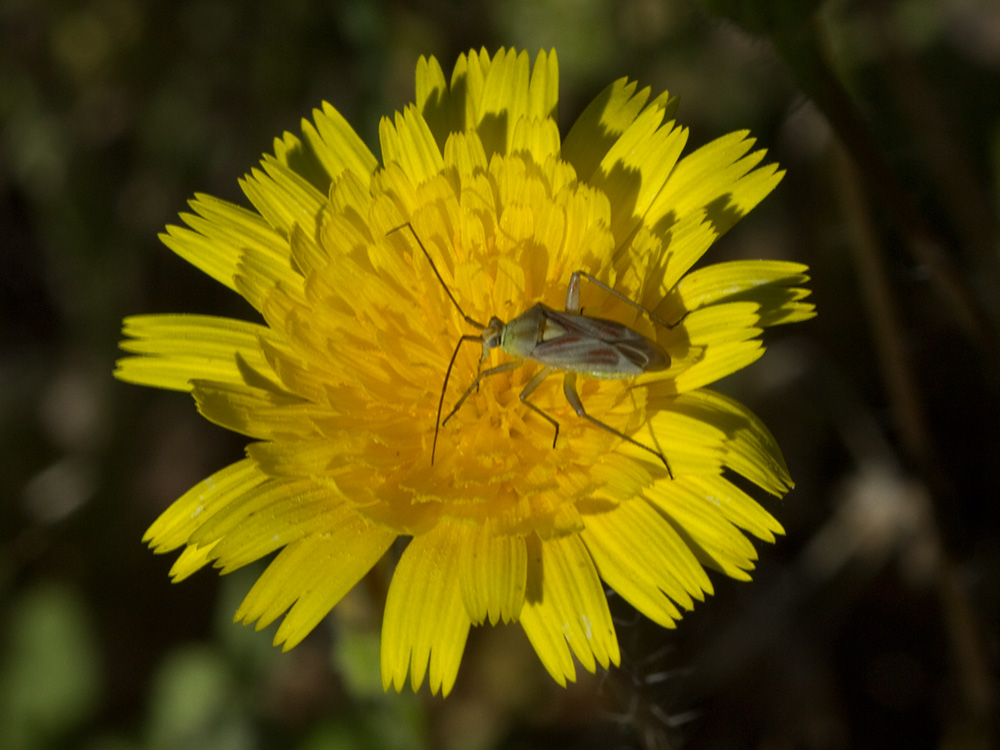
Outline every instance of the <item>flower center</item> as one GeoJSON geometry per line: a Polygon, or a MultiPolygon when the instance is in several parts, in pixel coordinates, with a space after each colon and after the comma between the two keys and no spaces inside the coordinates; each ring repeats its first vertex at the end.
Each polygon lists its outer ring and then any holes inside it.
{"type": "MultiPolygon", "coordinates": [[[[368,262],[377,274],[347,274],[360,285],[345,292],[349,303],[338,326],[352,329],[345,349],[334,349],[348,366],[363,362],[354,373],[344,374],[353,396],[365,402],[366,425],[345,431],[345,454],[334,480],[349,496],[366,498],[367,513],[411,531],[444,516],[491,522],[515,534],[543,528],[550,534],[576,527],[575,503],[599,495],[603,483],[598,467],[620,439],[578,416],[563,393],[563,367],[543,377],[544,363],[532,360],[538,322],[545,324],[544,314],[529,312],[538,302],[562,312],[570,275],[577,269],[597,274],[608,267],[614,243],[608,228],[606,197],[566,177],[566,165],[553,159],[541,166],[518,156],[497,156],[486,166],[463,172],[453,165],[415,190],[385,170],[385,191],[372,197],[373,215],[386,201],[405,206],[402,195],[415,193],[409,224],[382,232],[373,220],[367,257],[359,261],[353,251],[349,263],[368,262]],[[484,327],[494,316],[492,347],[484,353],[484,327]]],[[[628,380],[579,379],[576,389],[588,412],[624,431],[644,421],[643,400],[628,388],[628,380]]],[[[599,311],[610,304],[601,290],[587,290],[580,302],[599,311]]],[[[329,268],[335,278],[343,269],[329,268]]]]}

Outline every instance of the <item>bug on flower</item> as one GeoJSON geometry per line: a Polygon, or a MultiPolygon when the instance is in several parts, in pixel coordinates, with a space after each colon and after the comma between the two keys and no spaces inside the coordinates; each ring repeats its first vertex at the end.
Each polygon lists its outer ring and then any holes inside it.
{"type": "Polygon", "coordinates": [[[528,399],[545,379],[557,371],[564,373],[563,394],[578,416],[659,458],[672,479],[672,472],[662,451],[644,444],[587,413],[576,387],[577,374],[599,379],[617,380],[666,369],[670,364],[670,356],[659,344],[620,322],[582,314],[579,302],[581,279],[585,278],[601,289],[640,311],[655,323],[667,328],[674,327],[639,304],[582,270],[572,272],[567,289],[565,311],[558,311],[542,303],[536,304],[507,323],[493,315],[486,326],[466,314],[444,281],[429,253],[411,225],[406,223],[390,231],[394,232],[408,227],[449,298],[467,323],[480,329],[481,333],[461,335],[449,362],[439,400],[431,460],[433,465],[440,428],[452,418],[485,378],[516,369],[527,359],[543,366],[522,389],[519,396],[521,402],[552,424],[554,431],[552,448],[556,448],[559,432],[559,422],[528,399]],[[441,419],[448,382],[459,351],[464,343],[475,341],[482,345],[481,363],[487,359],[491,350],[497,348],[517,359],[481,371],[445,417],[441,419]]]}

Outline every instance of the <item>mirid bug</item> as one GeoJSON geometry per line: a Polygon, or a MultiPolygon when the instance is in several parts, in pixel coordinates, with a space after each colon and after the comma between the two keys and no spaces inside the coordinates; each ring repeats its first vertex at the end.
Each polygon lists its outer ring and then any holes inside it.
{"type": "Polygon", "coordinates": [[[582,270],[572,272],[567,289],[565,311],[557,311],[542,303],[536,304],[507,323],[493,315],[486,326],[466,314],[448,287],[427,250],[411,225],[407,223],[393,229],[390,233],[408,227],[450,300],[466,322],[481,330],[479,334],[466,334],[461,336],[449,361],[439,400],[431,460],[433,465],[440,428],[452,418],[485,378],[515,369],[526,359],[543,365],[519,393],[520,401],[550,423],[554,427],[553,450],[558,442],[559,422],[529,400],[530,396],[545,379],[556,371],[564,372],[563,388],[565,397],[578,416],[659,458],[672,479],[672,473],[664,453],[638,441],[587,413],[576,389],[577,374],[600,379],[622,379],[669,368],[671,358],[659,344],[622,323],[581,314],[579,303],[580,285],[583,278],[643,313],[652,321],[667,328],[673,327],[634,301],[582,270]],[[445,417],[441,419],[448,382],[459,351],[464,343],[474,341],[482,345],[482,361],[487,359],[491,350],[497,348],[517,359],[481,371],[445,417]]]}

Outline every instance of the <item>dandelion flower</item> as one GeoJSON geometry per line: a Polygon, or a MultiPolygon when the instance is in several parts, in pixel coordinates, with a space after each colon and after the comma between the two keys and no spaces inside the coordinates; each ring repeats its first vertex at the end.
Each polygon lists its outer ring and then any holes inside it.
{"type": "MultiPolygon", "coordinates": [[[[241,183],[252,210],[201,194],[161,238],[178,255],[241,295],[261,314],[258,322],[197,315],[145,315],[126,318],[118,379],[191,393],[205,418],[252,439],[244,458],[203,480],[170,506],[144,536],[157,553],[183,548],[170,573],[178,581],[210,563],[226,573],[275,552],[235,617],[262,628],[282,617],[274,641],[287,649],[299,643],[400,539],[405,540],[387,593],[381,639],[382,684],[452,690],[471,625],[519,622],[549,674],[562,685],[576,678],[576,662],[589,672],[619,664],[619,648],[603,584],[666,628],[713,589],[706,568],[746,580],[757,556],[747,535],[771,542],[782,526],[731,479],[738,475],[778,498],[793,486],[779,449],[763,424],[741,404],[705,386],[761,357],[763,327],[811,318],[804,266],[786,261],[737,261],[691,269],[711,244],[779,184],[782,175],[745,132],[731,133],[682,157],[688,131],[673,122],[676,99],[619,79],[601,93],[562,139],[556,123],[558,75],[556,54],[502,51],[461,55],[448,82],[434,57],[417,62],[415,103],[380,123],[381,162],[333,107],[323,104],[298,136],[286,133],[241,183]],[[662,346],[670,365],[627,378],[579,378],[579,402],[610,431],[577,416],[555,377],[545,379],[524,404],[517,396],[542,367],[531,361],[484,379],[438,433],[435,460],[431,460],[445,373],[459,337],[481,335],[466,319],[509,321],[539,302],[562,311],[570,275],[579,269],[651,312],[651,316],[586,280],[579,294],[584,315],[617,321],[662,346]]],[[[479,372],[512,359],[506,353],[460,346],[443,400],[446,414],[479,372]]]]}

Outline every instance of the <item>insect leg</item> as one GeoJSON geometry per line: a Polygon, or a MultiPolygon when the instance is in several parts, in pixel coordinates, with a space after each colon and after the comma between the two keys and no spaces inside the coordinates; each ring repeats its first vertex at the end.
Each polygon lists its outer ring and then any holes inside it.
{"type": "Polygon", "coordinates": [[[552,373],[552,369],[545,367],[537,373],[526,385],[519,395],[520,401],[552,424],[555,430],[552,447],[555,448],[559,432],[559,423],[553,418],[527,399],[540,384],[552,373]]]}
{"type": "MultiPolygon", "coordinates": [[[[448,421],[470,394],[473,389],[477,387],[482,378],[499,370],[495,368],[479,374],[474,382],[463,395],[455,407],[442,422],[441,417],[446,390],[455,361],[462,344],[468,341],[482,342],[482,336],[467,334],[460,337],[453,352],[447,368],[439,399],[432,450],[431,464],[433,465],[436,452],[436,447],[440,426],[448,421]]],[[[520,363],[514,362],[515,366],[520,363]]]]}
{"type": "Polygon", "coordinates": [[[667,471],[669,478],[674,478],[666,457],[661,452],[641,443],[620,431],[588,414],[583,405],[576,388],[576,372],[566,372],[563,385],[565,397],[575,411],[577,415],[589,421],[595,425],[642,449],[651,453],[661,460],[667,471]]]}
{"type": "Polygon", "coordinates": [[[579,297],[580,289],[580,277],[583,271],[576,271],[571,275],[567,290],[567,294],[565,310],[572,313],[580,313],[579,297]]]}
{"type": "MultiPolygon", "coordinates": [[[[457,412],[474,390],[478,388],[481,381],[490,376],[513,370],[520,366],[522,362],[518,360],[514,360],[490,368],[479,373],[474,381],[466,390],[453,408],[448,414],[439,424],[442,426],[447,423],[451,418],[457,412]]],[[[469,336],[470,340],[482,341],[479,337],[469,336]]]]}
{"type": "Polygon", "coordinates": [[[567,291],[566,312],[579,312],[579,298],[580,278],[584,277],[597,286],[648,316],[652,321],[668,329],[674,328],[683,318],[671,324],[664,320],[633,300],[602,282],[592,275],[582,270],[574,271],[571,276],[567,291]]]}

